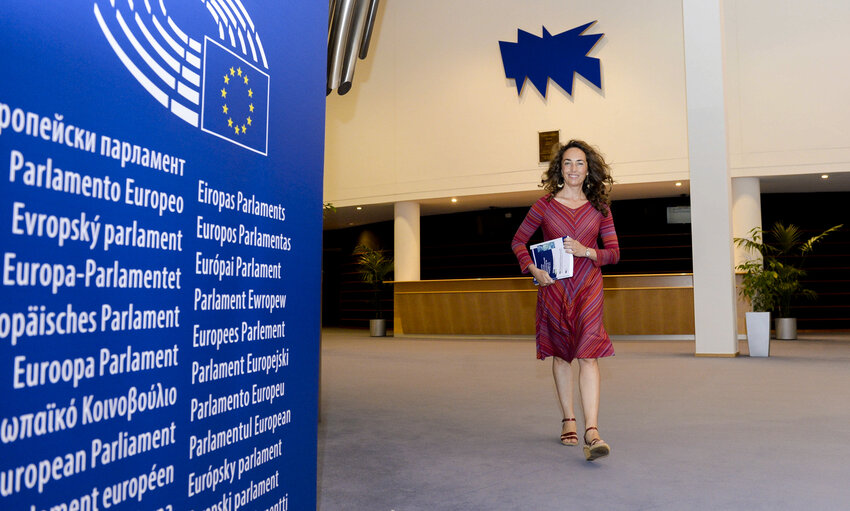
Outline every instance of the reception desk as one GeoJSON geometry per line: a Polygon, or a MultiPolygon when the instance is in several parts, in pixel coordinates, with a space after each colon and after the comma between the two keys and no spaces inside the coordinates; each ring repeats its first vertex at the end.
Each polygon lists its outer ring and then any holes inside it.
{"type": "MultiPolygon", "coordinates": [[[[394,335],[533,335],[537,290],[530,277],[496,278],[407,281],[394,282],[394,335]]],[[[604,324],[610,335],[671,336],[694,336],[693,291],[693,275],[689,274],[626,275],[603,276],[604,298],[604,324]]],[[[744,333],[744,313],[749,305],[738,299],[738,332],[744,333]]]]}

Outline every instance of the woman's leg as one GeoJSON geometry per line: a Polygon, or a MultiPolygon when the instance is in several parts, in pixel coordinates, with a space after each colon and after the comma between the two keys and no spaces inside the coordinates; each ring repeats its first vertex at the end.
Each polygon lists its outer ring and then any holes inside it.
{"type": "Polygon", "coordinates": [[[557,357],[553,357],[553,373],[559,402],[561,406],[563,418],[561,432],[561,443],[568,446],[578,445],[577,426],[573,406],[572,375],[571,364],[557,357]]]}
{"type": "MultiPolygon", "coordinates": [[[[585,428],[594,427],[598,427],[598,416],[600,396],[600,374],[597,359],[579,359],[579,386],[585,423],[585,428]]],[[[596,438],[600,438],[596,429],[587,432],[586,441],[591,442],[596,438]]]]}
{"type": "Polygon", "coordinates": [[[553,357],[553,364],[552,368],[558,397],[562,410],[563,418],[574,418],[572,381],[573,381],[571,368],[571,364],[558,357],[553,357]]]}

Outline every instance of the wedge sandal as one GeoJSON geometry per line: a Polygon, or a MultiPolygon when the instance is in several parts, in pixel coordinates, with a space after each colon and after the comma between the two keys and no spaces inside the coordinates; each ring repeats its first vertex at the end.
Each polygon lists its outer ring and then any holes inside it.
{"type": "Polygon", "coordinates": [[[598,431],[597,427],[590,427],[586,429],[584,436],[585,445],[583,447],[585,456],[587,461],[593,461],[599,458],[609,455],[611,450],[609,445],[600,438],[593,439],[592,441],[588,442],[586,436],[587,432],[594,430],[598,431]]]}

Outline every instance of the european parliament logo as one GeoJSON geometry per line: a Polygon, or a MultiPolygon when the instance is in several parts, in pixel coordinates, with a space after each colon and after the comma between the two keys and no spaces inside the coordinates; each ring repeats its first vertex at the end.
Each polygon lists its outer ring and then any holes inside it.
{"type": "Polygon", "coordinates": [[[120,61],[145,91],[175,116],[194,127],[262,155],[267,155],[269,92],[269,75],[259,68],[268,69],[268,64],[262,43],[251,18],[240,0],[201,0],[196,5],[203,6],[218,30],[218,42],[209,37],[194,37],[181,28],[168,13],[164,0],[95,0],[93,7],[95,18],[108,43],[120,61]]]}

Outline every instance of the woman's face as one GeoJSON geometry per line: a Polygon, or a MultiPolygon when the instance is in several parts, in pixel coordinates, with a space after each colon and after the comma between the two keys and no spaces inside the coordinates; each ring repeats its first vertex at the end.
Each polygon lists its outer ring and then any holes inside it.
{"type": "Polygon", "coordinates": [[[576,187],[582,185],[587,175],[587,166],[585,152],[576,147],[571,147],[564,152],[561,163],[561,170],[566,186],[576,187]]]}

